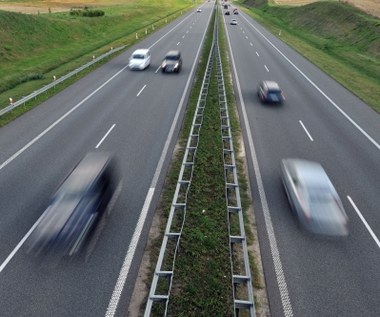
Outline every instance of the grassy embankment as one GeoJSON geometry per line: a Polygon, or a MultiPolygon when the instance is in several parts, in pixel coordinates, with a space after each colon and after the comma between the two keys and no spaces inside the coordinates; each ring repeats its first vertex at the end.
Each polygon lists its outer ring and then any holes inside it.
{"type": "Polygon", "coordinates": [[[289,44],[324,71],[380,113],[380,19],[367,15],[351,6],[340,2],[318,2],[303,6],[295,7],[278,6],[263,4],[264,0],[258,0],[262,5],[253,9],[251,5],[258,2],[250,0],[246,1],[242,0],[241,3],[250,7],[249,13],[258,21],[265,26],[274,34],[278,35],[281,29],[281,39],[289,44]]]}
{"type": "MultiPolygon", "coordinates": [[[[114,5],[109,1],[105,1],[107,7],[93,8],[105,11],[105,17],[85,17],[71,16],[69,12],[59,13],[29,15],[4,11],[0,11],[0,108],[8,106],[10,96],[15,101],[51,82],[55,75],[57,79],[91,60],[93,56],[98,56],[114,47],[125,45],[129,46],[137,42],[135,34],[138,33],[140,40],[145,34],[146,29],[149,33],[170,21],[192,6],[193,2],[189,0],[168,0],[138,1],[128,0],[122,5],[114,5]]],[[[0,126],[22,113],[69,84],[78,77],[61,84],[56,89],[23,106],[0,118],[0,126]]]]}
{"type": "MultiPolygon", "coordinates": [[[[228,237],[228,232],[222,147],[219,99],[215,64],[209,88],[202,126],[200,131],[199,144],[195,161],[194,174],[189,191],[187,212],[174,272],[173,287],[169,303],[169,314],[175,316],[231,316],[233,312],[231,272],[228,237]]],[[[198,71],[187,109],[177,151],[170,170],[166,183],[167,188],[163,195],[161,210],[161,230],[163,234],[181,166],[186,144],[197,102],[212,41],[212,33],[213,23],[211,23],[202,53],[198,71]]],[[[239,152],[240,128],[235,107],[232,84],[230,80],[226,41],[223,27],[219,26],[219,38],[221,49],[221,55],[225,77],[226,93],[234,139],[235,152],[239,152]]],[[[237,158],[239,170],[239,182],[241,191],[243,211],[247,212],[250,204],[247,181],[244,177],[243,164],[244,158],[237,158]]],[[[255,290],[265,292],[262,279],[259,273],[254,254],[250,253],[250,260],[255,290]]],[[[156,239],[155,245],[150,251],[151,267],[149,271],[153,272],[161,243],[161,239],[156,239]]],[[[255,242],[254,224],[246,217],[245,223],[249,246],[255,242]]],[[[163,307],[158,305],[154,308],[155,316],[161,316],[163,307]]],[[[264,304],[256,298],[256,309],[260,310],[264,304]]],[[[237,219],[232,219],[232,229],[236,231],[237,219]]],[[[146,282],[150,289],[151,275],[146,282]]],[[[233,230],[231,234],[237,234],[233,230]]]]}

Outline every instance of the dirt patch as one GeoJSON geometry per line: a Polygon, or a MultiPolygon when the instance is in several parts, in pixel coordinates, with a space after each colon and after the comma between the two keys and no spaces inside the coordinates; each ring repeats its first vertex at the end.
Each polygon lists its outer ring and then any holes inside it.
{"type": "Polygon", "coordinates": [[[92,7],[97,7],[107,5],[111,6],[120,3],[117,0],[113,2],[106,0],[101,1],[91,0],[84,0],[79,2],[78,0],[37,1],[24,2],[0,1],[0,10],[23,13],[26,14],[34,14],[53,13],[70,11],[71,8],[76,7],[81,7],[85,6],[92,7]]]}
{"type": "MultiPolygon", "coordinates": [[[[378,17],[380,17],[380,0],[344,0],[343,2],[351,4],[361,10],[371,15],[378,17]]],[[[281,5],[303,5],[315,2],[317,2],[320,0],[273,0],[276,4],[281,5]]]]}

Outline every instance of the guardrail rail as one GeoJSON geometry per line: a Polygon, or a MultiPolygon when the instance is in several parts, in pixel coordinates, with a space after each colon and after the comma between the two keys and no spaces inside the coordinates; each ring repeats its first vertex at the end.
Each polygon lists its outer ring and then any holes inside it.
{"type": "Polygon", "coordinates": [[[163,316],[167,316],[168,306],[174,271],[175,262],[179,246],[180,239],[186,218],[187,196],[191,184],[196,155],[203,118],[203,113],[206,106],[209,84],[212,79],[211,74],[215,62],[217,66],[217,72],[221,127],[221,136],[223,144],[223,154],[224,160],[226,205],[229,231],[229,242],[233,292],[234,316],[238,317],[244,311],[244,316],[256,317],[251,275],[241,202],[230,121],[229,117],[222,65],[218,41],[218,19],[215,18],[213,41],[210,51],[204,76],[188,140],[168,218],[166,227],[145,309],[144,317],[152,316],[152,311],[156,305],[161,305],[159,311],[163,310],[163,316]],[[239,229],[235,235],[231,226],[232,222],[235,228],[237,222],[239,229]]]}

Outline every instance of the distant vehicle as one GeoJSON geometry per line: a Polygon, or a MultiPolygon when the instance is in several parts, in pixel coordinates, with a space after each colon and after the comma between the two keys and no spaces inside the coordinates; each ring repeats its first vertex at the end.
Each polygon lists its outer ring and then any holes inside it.
{"type": "Polygon", "coordinates": [[[197,10],[198,13],[202,12],[202,10],[203,9],[199,8],[197,10]]]}
{"type": "Polygon", "coordinates": [[[91,152],[85,156],[65,179],[57,191],[52,198],[40,221],[35,228],[30,237],[30,248],[29,252],[36,255],[47,254],[53,254],[63,256],[70,256],[76,254],[106,210],[118,184],[118,175],[115,170],[116,166],[115,157],[109,153],[99,152],[91,152]]]}
{"type": "Polygon", "coordinates": [[[228,9],[228,4],[224,4],[224,9],[228,9]]]}
{"type": "Polygon", "coordinates": [[[238,15],[238,10],[235,8],[233,11],[234,16],[235,15],[238,15]]]}
{"type": "Polygon", "coordinates": [[[167,53],[161,64],[161,69],[163,73],[168,72],[174,72],[179,73],[182,67],[182,60],[180,51],[176,50],[172,50],[167,53]]]}
{"type": "Polygon", "coordinates": [[[258,95],[261,101],[267,103],[282,103],[285,99],[283,92],[279,86],[277,82],[271,81],[263,81],[259,83],[258,90],[258,95]]]}
{"type": "Polygon", "coordinates": [[[150,50],[148,49],[139,49],[135,51],[134,51],[130,58],[129,57],[129,62],[128,66],[131,70],[135,70],[135,69],[139,70],[143,70],[150,66],[151,58],[150,50]]]}
{"type": "Polygon", "coordinates": [[[343,207],[342,203],[334,187],[323,168],[319,163],[298,159],[283,159],[281,163],[281,168],[282,182],[292,209],[303,227],[311,232],[322,235],[341,236],[348,236],[348,219],[343,207]]]}
{"type": "Polygon", "coordinates": [[[237,25],[237,20],[236,19],[232,19],[230,22],[231,25],[237,25]]]}
{"type": "Polygon", "coordinates": [[[230,11],[226,11],[225,14],[226,15],[230,15],[230,11]]]}

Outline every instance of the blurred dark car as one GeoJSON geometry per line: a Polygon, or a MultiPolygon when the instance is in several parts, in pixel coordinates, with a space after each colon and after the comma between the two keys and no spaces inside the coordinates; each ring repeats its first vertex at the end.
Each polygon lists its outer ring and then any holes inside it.
{"type": "Polygon", "coordinates": [[[180,52],[176,50],[172,50],[167,53],[161,64],[161,69],[163,73],[170,72],[174,72],[179,73],[182,67],[182,61],[181,54],[180,52]]]}
{"type": "Polygon", "coordinates": [[[319,163],[298,159],[283,159],[281,163],[282,181],[284,187],[290,204],[300,223],[305,229],[317,234],[335,236],[348,236],[348,219],[343,207],[342,203],[334,187],[323,168],[319,163]]]}
{"type": "Polygon", "coordinates": [[[225,11],[225,15],[230,15],[230,11],[225,11]]]}
{"type": "Polygon", "coordinates": [[[118,184],[118,179],[116,171],[116,162],[114,156],[108,153],[100,152],[90,152],[83,158],[65,179],[52,198],[50,204],[44,213],[40,221],[35,228],[30,237],[31,246],[29,252],[37,255],[50,253],[59,254],[63,256],[70,256],[75,254],[88,236],[100,218],[105,212],[118,184]]]}
{"type": "Polygon", "coordinates": [[[258,90],[258,95],[261,101],[265,103],[278,103],[280,104],[284,102],[285,98],[282,90],[279,86],[277,82],[273,81],[263,81],[259,83],[258,90]]]}

